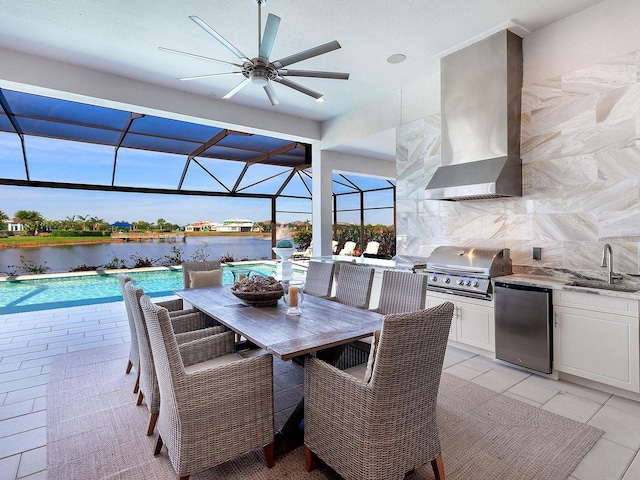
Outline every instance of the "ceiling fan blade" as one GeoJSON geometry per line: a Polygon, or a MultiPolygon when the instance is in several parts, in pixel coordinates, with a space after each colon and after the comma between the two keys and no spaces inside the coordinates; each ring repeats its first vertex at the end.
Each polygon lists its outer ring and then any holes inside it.
{"type": "Polygon", "coordinates": [[[330,52],[337,49],[341,48],[339,42],[334,40],[334,41],[324,44],[290,56],[274,61],[273,64],[276,69],[279,69],[291,64],[330,52]]]}
{"type": "Polygon", "coordinates": [[[241,72],[226,72],[222,73],[217,73],[201,75],[198,76],[184,77],[178,79],[182,81],[187,81],[196,80],[215,77],[217,76],[236,75],[240,75],[243,73],[241,72]]]}
{"type": "Polygon", "coordinates": [[[258,59],[265,64],[268,64],[275,39],[281,19],[277,16],[269,13],[265,28],[265,30],[260,45],[258,59]]]}
{"type": "Polygon", "coordinates": [[[322,101],[323,95],[302,85],[292,81],[279,76],[278,76],[273,80],[281,84],[289,87],[314,98],[319,101],[322,101]]]}
{"type": "Polygon", "coordinates": [[[268,84],[263,87],[272,105],[274,106],[279,104],[279,101],[271,82],[268,83],[268,84]]]}
{"type": "Polygon", "coordinates": [[[171,53],[177,54],[193,58],[204,60],[211,62],[238,67],[238,68],[242,68],[242,65],[222,60],[212,58],[190,53],[171,49],[163,47],[159,47],[159,50],[166,52],[171,53]]]}
{"type": "Polygon", "coordinates": [[[189,18],[197,24],[204,30],[212,36],[217,40],[225,47],[240,59],[244,62],[251,62],[251,60],[228,41],[212,28],[201,19],[196,16],[190,16],[189,18]]]}
{"type": "Polygon", "coordinates": [[[249,83],[252,81],[248,78],[245,78],[245,79],[230,91],[224,96],[221,98],[225,99],[229,99],[249,83]]]}
{"type": "Polygon", "coordinates": [[[320,71],[301,70],[283,69],[279,69],[277,73],[282,76],[295,76],[304,77],[325,78],[334,79],[349,80],[349,73],[334,72],[320,71]]]}

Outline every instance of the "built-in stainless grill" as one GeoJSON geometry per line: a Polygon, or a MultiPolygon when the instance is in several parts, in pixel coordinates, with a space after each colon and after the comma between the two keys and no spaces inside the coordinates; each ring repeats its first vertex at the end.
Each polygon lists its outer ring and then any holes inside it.
{"type": "Polygon", "coordinates": [[[426,272],[428,276],[427,288],[430,290],[471,297],[491,300],[492,296],[491,278],[512,274],[512,265],[509,249],[499,249],[472,247],[440,246],[433,251],[426,264],[426,272]]]}

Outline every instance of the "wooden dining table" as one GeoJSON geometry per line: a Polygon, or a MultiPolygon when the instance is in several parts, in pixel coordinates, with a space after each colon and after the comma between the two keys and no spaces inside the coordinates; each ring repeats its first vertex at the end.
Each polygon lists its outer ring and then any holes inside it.
{"type": "MultiPolygon", "coordinates": [[[[302,314],[297,316],[286,315],[287,308],[282,299],[274,306],[259,307],[248,305],[234,295],[227,285],[194,289],[176,290],[175,294],[196,308],[233,331],[241,335],[253,344],[283,360],[291,360],[315,352],[316,356],[334,365],[347,343],[369,336],[376,330],[381,329],[383,316],[379,313],[342,304],[331,300],[305,295],[300,307],[302,314]]],[[[302,444],[303,438],[304,401],[303,398],[280,431],[276,432],[276,454],[283,454],[302,444]]]]}
{"type": "Polygon", "coordinates": [[[345,305],[331,300],[305,295],[300,307],[302,314],[298,316],[286,315],[286,306],[281,299],[276,306],[262,307],[249,306],[232,294],[229,285],[203,288],[178,290],[174,293],[196,308],[263,349],[283,360],[289,360],[298,356],[339,346],[370,335],[382,326],[382,314],[345,305]]]}

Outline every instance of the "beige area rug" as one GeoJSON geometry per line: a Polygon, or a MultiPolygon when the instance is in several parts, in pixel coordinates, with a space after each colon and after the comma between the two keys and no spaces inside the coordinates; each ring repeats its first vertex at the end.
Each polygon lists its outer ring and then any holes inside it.
{"type": "MultiPolygon", "coordinates": [[[[47,400],[48,479],[171,479],[176,478],[165,451],[156,458],[152,454],[156,436],[146,437],[147,411],[144,406],[136,407],[132,390],[134,376],[124,374],[129,345],[114,347],[104,347],[56,357],[52,369],[47,400]]],[[[601,435],[602,431],[531,406],[444,373],[439,396],[438,418],[445,470],[449,480],[528,479],[566,479],[601,435]]],[[[275,468],[269,469],[265,466],[261,449],[193,477],[194,480],[233,479],[241,480],[320,479],[339,479],[327,466],[308,473],[304,469],[304,453],[301,447],[286,456],[277,459],[275,468]]],[[[408,476],[413,479],[433,479],[433,473],[428,465],[408,476]]]]}

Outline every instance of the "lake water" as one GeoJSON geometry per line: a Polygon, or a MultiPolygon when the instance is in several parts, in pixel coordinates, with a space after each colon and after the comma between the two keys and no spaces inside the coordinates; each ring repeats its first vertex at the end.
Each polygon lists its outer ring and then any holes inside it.
{"type": "MultiPolygon", "coordinates": [[[[131,259],[132,255],[156,260],[160,260],[167,256],[172,256],[172,246],[181,249],[183,260],[191,260],[194,253],[205,252],[208,256],[207,260],[218,260],[221,256],[231,255],[237,261],[246,259],[257,260],[271,258],[271,237],[227,236],[191,236],[186,238],[186,242],[117,242],[91,245],[49,246],[30,248],[0,248],[0,272],[13,270],[20,274],[26,273],[21,268],[21,255],[36,265],[46,265],[49,269],[47,273],[67,272],[74,268],[82,265],[99,266],[109,262],[115,257],[126,260],[127,266],[132,267],[135,261],[131,259]],[[14,264],[18,268],[8,268],[14,264]]],[[[161,265],[160,261],[154,265],[161,265]]]]}

